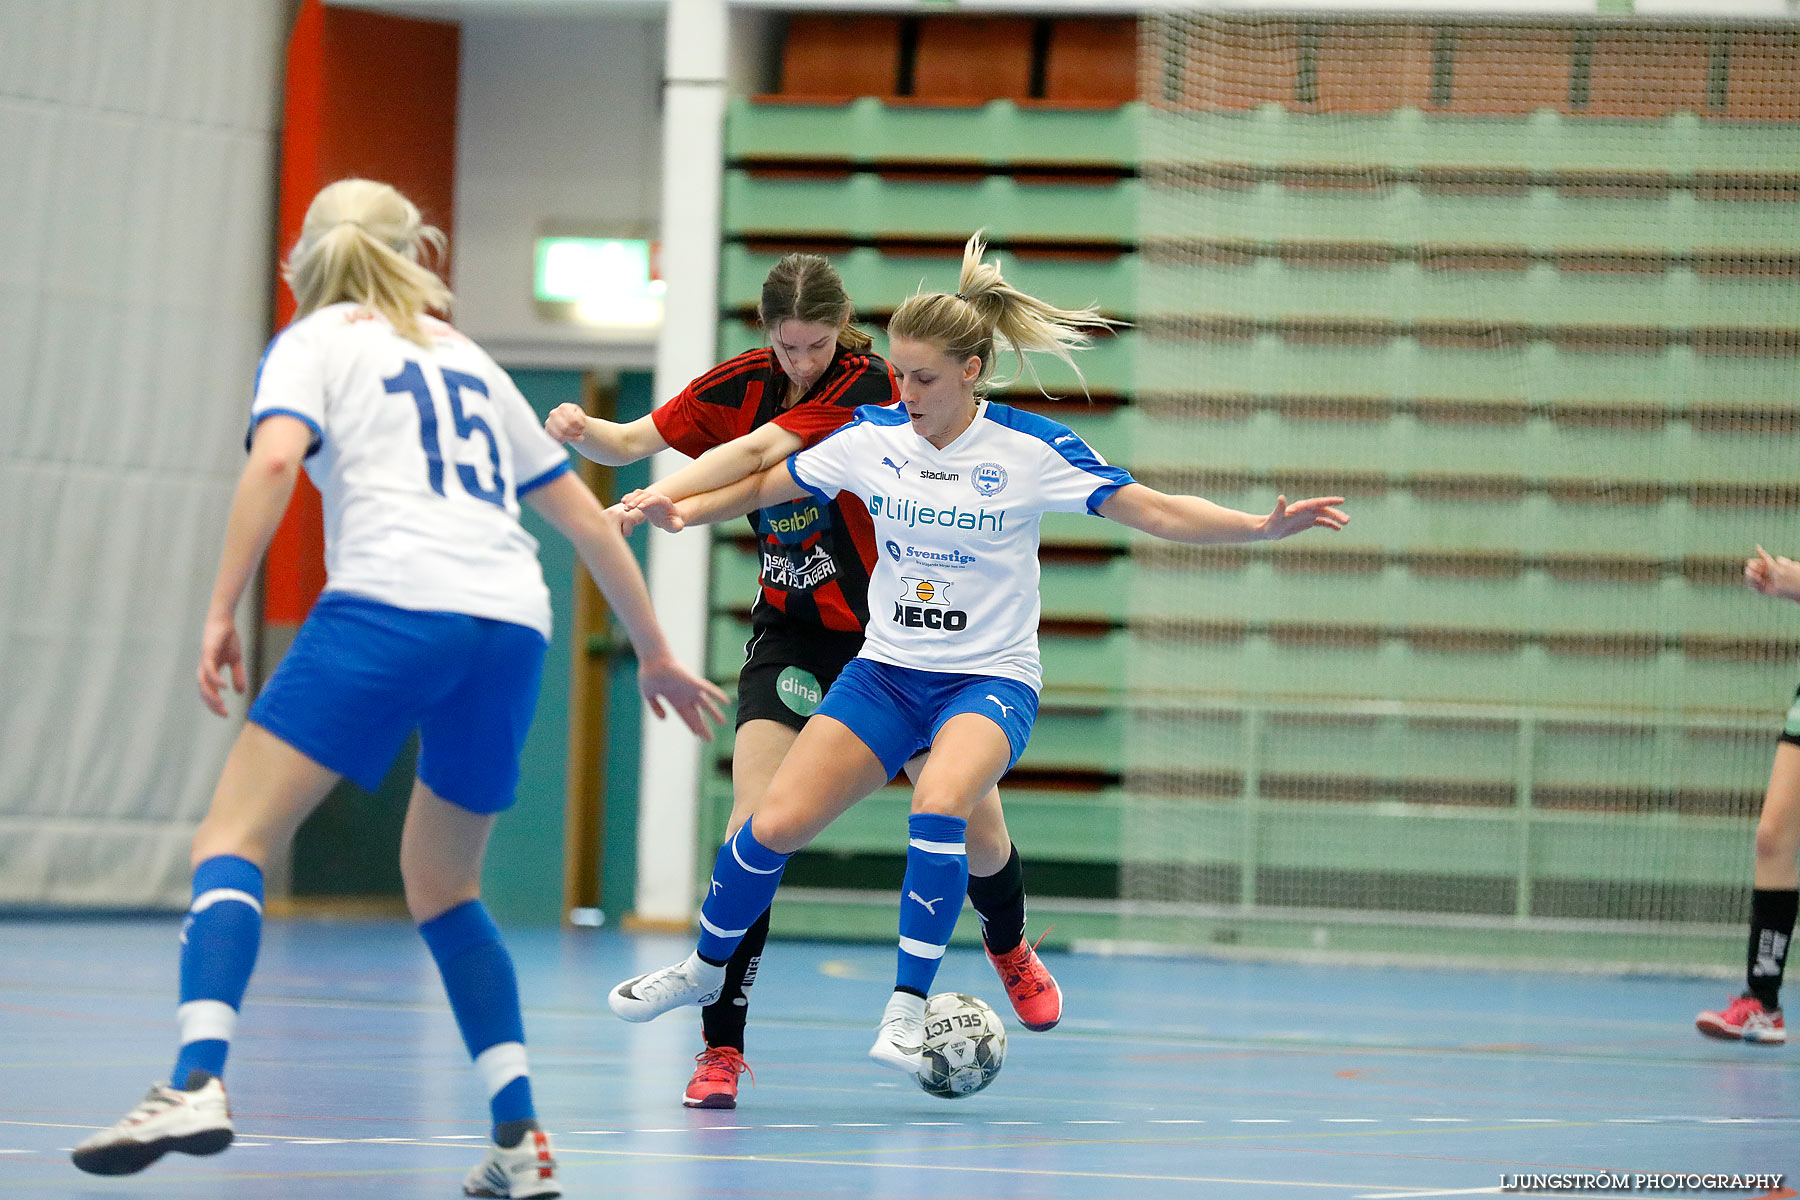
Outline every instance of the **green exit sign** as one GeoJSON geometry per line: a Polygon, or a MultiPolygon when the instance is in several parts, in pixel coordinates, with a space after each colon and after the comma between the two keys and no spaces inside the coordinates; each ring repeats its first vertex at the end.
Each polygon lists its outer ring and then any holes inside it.
{"type": "Polygon", "coordinates": [[[664,283],[654,276],[654,245],[643,239],[580,237],[539,237],[535,249],[534,294],[542,311],[572,322],[597,326],[655,328],[662,319],[664,283]]]}

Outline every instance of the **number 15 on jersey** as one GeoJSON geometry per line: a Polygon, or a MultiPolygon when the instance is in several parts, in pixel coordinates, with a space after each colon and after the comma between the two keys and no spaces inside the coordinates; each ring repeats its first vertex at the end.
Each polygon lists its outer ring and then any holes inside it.
{"type": "MultiPolygon", "coordinates": [[[[465,413],[463,403],[464,392],[476,392],[485,399],[489,394],[487,384],[477,376],[445,368],[440,372],[449,404],[456,438],[466,441],[478,434],[485,439],[492,468],[492,488],[483,488],[475,466],[460,462],[456,463],[457,476],[464,491],[475,498],[504,507],[505,485],[501,472],[499,446],[493,431],[481,416],[465,413]]],[[[417,361],[408,359],[399,374],[381,381],[389,394],[410,394],[419,412],[421,444],[426,458],[429,484],[435,493],[445,495],[444,468],[436,406],[423,370],[417,361]]]]}

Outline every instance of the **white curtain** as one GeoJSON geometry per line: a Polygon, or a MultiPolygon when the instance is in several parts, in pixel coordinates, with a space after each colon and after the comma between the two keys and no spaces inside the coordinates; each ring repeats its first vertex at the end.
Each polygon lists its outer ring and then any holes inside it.
{"type": "Polygon", "coordinates": [[[144,907],[185,904],[188,842],[239,722],[215,719],[197,701],[193,679],[201,620],[236,472],[251,379],[268,332],[280,87],[290,5],[277,0],[0,0],[0,906],[144,907]]]}

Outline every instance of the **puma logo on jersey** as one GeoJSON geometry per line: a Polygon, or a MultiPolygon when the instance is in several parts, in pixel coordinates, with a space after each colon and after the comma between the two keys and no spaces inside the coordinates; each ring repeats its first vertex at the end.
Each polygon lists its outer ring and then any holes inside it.
{"type": "Polygon", "coordinates": [[[1065,434],[1055,439],[1052,445],[1060,445],[1076,439],[1074,434],[1065,434]]]}
{"type": "Polygon", "coordinates": [[[927,909],[928,913],[935,916],[935,904],[941,901],[942,897],[934,898],[928,901],[915,891],[908,891],[908,899],[912,900],[917,902],[927,909]]]}
{"type": "Polygon", "coordinates": [[[1011,712],[1015,706],[1009,706],[1004,703],[996,696],[991,693],[987,693],[984,698],[993,702],[1000,708],[1003,717],[1009,717],[1011,712]]]}
{"type": "Polygon", "coordinates": [[[905,460],[899,464],[894,464],[890,457],[885,457],[881,460],[883,465],[889,467],[895,471],[897,479],[899,478],[903,469],[911,460],[905,460]]]}

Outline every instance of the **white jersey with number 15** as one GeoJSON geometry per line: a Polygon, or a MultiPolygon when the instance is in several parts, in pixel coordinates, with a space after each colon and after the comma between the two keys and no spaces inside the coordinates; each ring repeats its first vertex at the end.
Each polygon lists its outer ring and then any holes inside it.
{"type": "Polygon", "coordinates": [[[540,420],[503,370],[479,347],[444,322],[423,318],[429,348],[400,337],[385,318],[349,302],[328,306],[287,327],[271,342],[258,371],[250,425],[280,413],[304,421],[314,433],[305,468],[323,498],[328,590],[353,593],[406,609],[463,613],[526,625],[550,634],[550,608],[533,537],[519,524],[519,497],[569,469],[567,452],[544,432],[540,420]]]}

